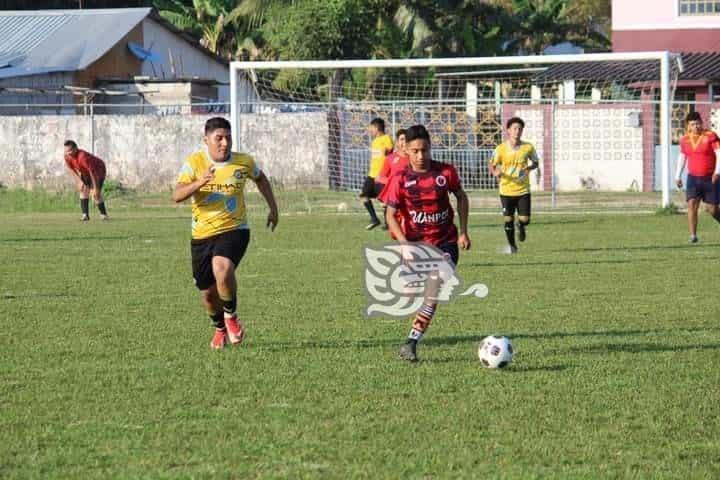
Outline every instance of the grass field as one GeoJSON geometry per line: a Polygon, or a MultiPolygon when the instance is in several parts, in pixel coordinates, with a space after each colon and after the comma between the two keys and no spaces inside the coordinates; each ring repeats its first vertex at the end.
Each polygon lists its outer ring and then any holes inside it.
{"type": "Polygon", "coordinates": [[[720,474],[720,312],[716,275],[720,254],[720,227],[703,215],[700,226],[701,244],[688,246],[683,215],[579,215],[538,213],[518,256],[500,255],[503,239],[499,217],[480,214],[471,216],[472,251],[462,254],[459,271],[466,282],[486,282],[491,292],[485,300],[462,298],[440,310],[420,350],[421,362],[412,366],[396,359],[397,351],[410,322],[363,318],[361,245],[385,241],[384,232],[364,232],[362,214],[333,214],[330,208],[311,213],[288,196],[279,228],[273,235],[261,228],[260,207],[252,207],[254,228],[250,249],[238,272],[240,307],[249,334],[243,346],[215,353],[207,347],[212,331],[190,279],[188,206],[174,207],[163,197],[108,201],[112,222],[80,224],[72,198],[62,196],[28,209],[23,200],[5,193],[0,226],[0,478],[719,478],[720,474]],[[485,371],[476,358],[477,340],[491,332],[511,336],[517,351],[514,364],[505,371],[485,371]]]}

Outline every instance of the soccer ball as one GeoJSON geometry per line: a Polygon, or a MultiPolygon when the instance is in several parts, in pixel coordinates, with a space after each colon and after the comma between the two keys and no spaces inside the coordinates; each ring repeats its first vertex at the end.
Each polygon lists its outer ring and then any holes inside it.
{"type": "Polygon", "coordinates": [[[340,213],[344,213],[348,210],[348,206],[347,203],[343,202],[342,202],[337,205],[337,211],[340,213]]]}
{"type": "Polygon", "coordinates": [[[512,362],[514,350],[510,339],[504,336],[488,336],[482,340],[479,346],[478,353],[479,358],[483,365],[488,368],[504,368],[512,362]]]}

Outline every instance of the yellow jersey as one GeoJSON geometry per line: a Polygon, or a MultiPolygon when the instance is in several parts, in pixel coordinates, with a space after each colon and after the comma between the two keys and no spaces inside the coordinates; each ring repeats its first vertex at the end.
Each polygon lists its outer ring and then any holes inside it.
{"type": "Polygon", "coordinates": [[[183,184],[194,182],[205,173],[212,164],[215,168],[214,178],[195,192],[192,196],[191,206],[192,212],[192,239],[203,239],[236,229],[248,229],[244,191],[245,185],[248,178],[255,180],[261,175],[261,171],[256,164],[252,156],[241,153],[232,153],[229,159],[224,162],[213,162],[205,151],[198,151],[188,157],[179,174],[177,182],[183,184]]]}
{"type": "Polygon", "coordinates": [[[530,182],[528,172],[525,168],[529,166],[529,161],[538,162],[538,157],[533,145],[526,142],[522,142],[516,147],[512,147],[508,142],[504,142],[495,149],[491,162],[494,167],[500,165],[501,173],[499,180],[499,185],[500,195],[509,196],[520,196],[530,192],[530,182]]]}
{"type": "Polygon", "coordinates": [[[371,143],[371,155],[370,166],[368,174],[368,177],[375,178],[379,175],[382,169],[387,151],[392,151],[393,147],[393,142],[390,136],[385,134],[376,137],[371,143]]]}

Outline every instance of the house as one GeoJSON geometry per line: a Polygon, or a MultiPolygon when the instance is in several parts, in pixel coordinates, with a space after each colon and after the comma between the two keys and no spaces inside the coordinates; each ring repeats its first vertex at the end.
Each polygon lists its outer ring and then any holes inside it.
{"type": "MultiPolygon", "coordinates": [[[[129,8],[124,9],[47,10],[35,11],[0,11],[0,115],[13,113],[8,105],[44,104],[49,113],[72,113],[89,102],[112,102],[114,98],[127,97],[122,102],[149,103],[149,98],[140,98],[143,88],[114,88],[119,84],[126,84],[139,78],[144,85],[155,80],[161,84],[156,90],[168,90],[167,84],[176,80],[183,85],[197,81],[204,92],[217,91],[215,101],[229,102],[229,73],[227,61],[202,47],[194,37],[180,31],[164,20],[150,8],[129,8]]],[[[192,96],[182,89],[178,102],[187,103],[192,96]]],[[[33,113],[41,113],[43,109],[35,109],[33,113]]]]}

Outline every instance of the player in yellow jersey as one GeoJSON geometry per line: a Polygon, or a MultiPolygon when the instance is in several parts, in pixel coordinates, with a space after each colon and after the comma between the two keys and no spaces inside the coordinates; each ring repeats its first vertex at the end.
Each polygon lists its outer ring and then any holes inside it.
{"type": "Polygon", "coordinates": [[[525,124],[520,117],[512,117],[506,122],[507,140],[496,148],[489,166],[491,175],[498,179],[500,196],[504,219],[504,228],[509,246],[509,252],[513,254],[518,251],[515,239],[514,223],[516,210],[518,214],[519,241],[523,242],[526,238],[526,228],[530,222],[531,208],[531,202],[529,172],[539,167],[539,158],[533,145],[521,140],[525,124]]]}
{"type": "Polygon", "coordinates": [[[244,335],[244,328],[237,315],[237,290],[235,271],[247,248],[250,238],[249,226],[247,222],[244,189],[248,179],[253,180],[269,207],[267,226],[274,230],[278,222],[278,211],[271,184],[250,155],[232,152],[231,126],[225,118],[215,117],[206,121],[204,135],[205,150],[194,153],[188,157],[180,172],[172,197],[175,202],[181,202],[192,197],[192,235],[191,246],[192,268],[196,286],[200,290],[202,303],[212,320],[216,330],[210,346],[215,349],[222,349],[228,342],[239,345],[244,335]]]}
{"type": "Polygon", "coordinates": [[[370,222],[365,228],[370,231],[381,224],[377,216],[372,202],[372,198],[376,198],[383,189],[384,185],[376,182],[382,169],[386,155],[392,152],[393,148],[393,143],[391,137],[385,133],[385,121],[381,118],[374,118],[371,122],[368,130],[373,139],[371,143],[371,156],[368,174],[364,182],[360,196],[370,216],[370,222]]]}

